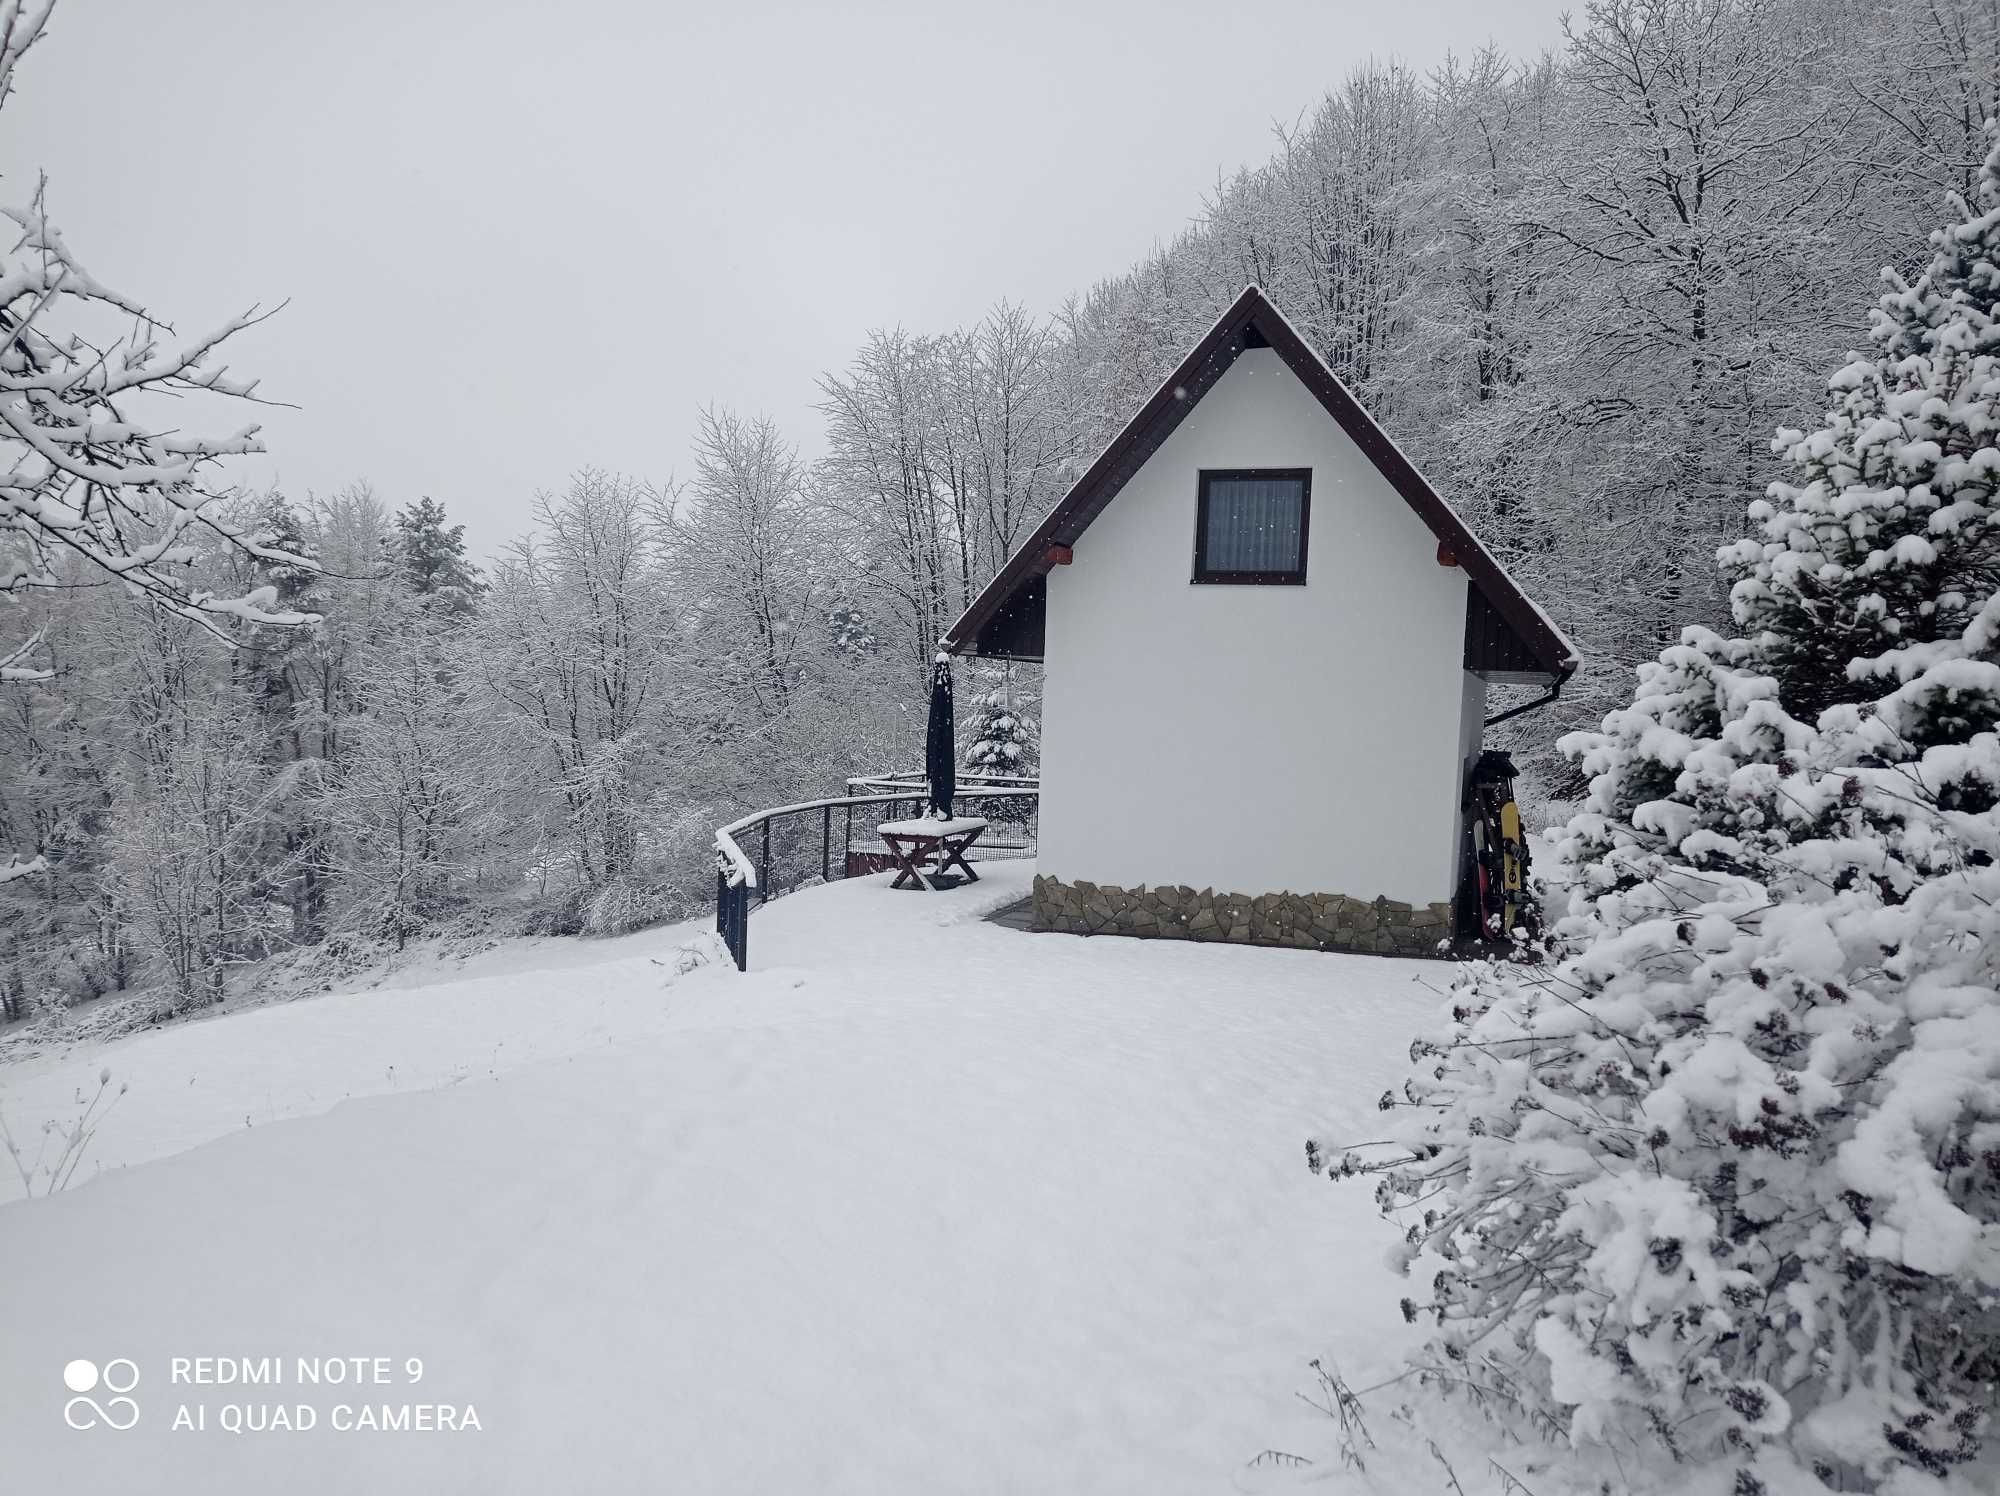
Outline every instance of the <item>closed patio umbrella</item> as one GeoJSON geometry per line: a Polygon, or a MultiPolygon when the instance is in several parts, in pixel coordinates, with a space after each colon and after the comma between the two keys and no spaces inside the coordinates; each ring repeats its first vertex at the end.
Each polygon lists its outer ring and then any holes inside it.
{"type": "Polygon", "coordinates": [[[940,819],[950,819],[956,786],[956,755],[953,695],[950,656],[940,650],[935,658],[926,740],[926,773],[929,789],[930,813],[940,819]]]}

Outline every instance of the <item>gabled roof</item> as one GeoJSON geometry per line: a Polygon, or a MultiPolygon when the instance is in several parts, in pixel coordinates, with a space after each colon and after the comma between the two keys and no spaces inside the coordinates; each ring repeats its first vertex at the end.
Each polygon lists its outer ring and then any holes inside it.
{"type": "Polygon", "coordinates": [[[1578,662],[1575,649],[1482,545],[1466,525],[1254,284],[1244,291],[1020,547],[941,642],[950,652],[979,652],[981,638],[998,616],[1001,634],[1020,632],[1015,616],[1038,607],[1053,548],[1071,547],[1246,348],[1267,346],[1273,349],[1464,569],[1492,615],[1496,615],[1542,678],[1561,680],[1573,672],[1578,662]]]}

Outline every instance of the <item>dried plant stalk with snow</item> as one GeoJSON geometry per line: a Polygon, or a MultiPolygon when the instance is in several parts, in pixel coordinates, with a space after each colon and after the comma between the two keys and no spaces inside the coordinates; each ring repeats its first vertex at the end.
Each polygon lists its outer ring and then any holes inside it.
{"type": "Polygon", "coordinates": [[[75,1176],[106,1116],[130,1087],[122,1082],[115,1092],[111,1091],[112,1072],[106,1066],[100,1070],[96,1089],[86,1095],[79,1090],[76,1115],[64,1121],[46,1119],[37,1133],[35,1150],[29,1154],[0,1115],[0,1145],[8,1154],[26,1196],[57,1194],[75,1181],[75,1176]]]}

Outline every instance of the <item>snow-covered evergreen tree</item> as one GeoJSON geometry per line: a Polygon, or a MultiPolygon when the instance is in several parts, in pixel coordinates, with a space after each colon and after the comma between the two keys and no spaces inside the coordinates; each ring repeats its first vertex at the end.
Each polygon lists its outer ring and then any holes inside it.
{"type": "Polygon", "coordinates": [[[970,727],[973,741],[963,757],[967,773],[995,776],[1034,776],[1038,771],[1038,724],[1018,705],[1013,692],[1003,685],[982,696],[970,727]]]}
{"type": "Polygon", "coordinates": [[[1405,1312],[1434,1319],[1440,1375],[1497,1391],[1584,1441],[1650,1436],[1682,1456],[1739,1458],[1738,1491],[1760,1491],[1793,1459],[1844,1489],[1874,1489],[1904,1467],[1936,1476],[1980,1455],[2000,1389],[2000,581],[1990,553],[2000,432],[2000,361],[1989,337],[1998,151],[1981,174],[1980,211],[1942,236],[1930,275],[1884,298],[1876,357],[1836,373],[1826,427],[1779,441],[1802,475],[1752,510],[1763,539],[1725,550],[1747,639],[1694,628],[1642,671],[1632,703],[1563,745],[1593,779],[1587,807],[1557,838],[1568,898],[1546,963],[1474,967],[1401,1091],[1384,1097],[1404,1150],[1391,1160],[1346,1159],[1335,1172],[1379,1172],[1381,1202],[1406,1222],[1408,1262],[1432,1287],[1405,1312]]]}
{"type": "Polygon", "coordinates": [[[1727,549],[1724,564],[1735,576],[1733,610],[1794,710],[1806,715],[1838,701],[1863,702],[1880,693],[1880,675],[1866,663],[1893,649],[1957,639],[2000,576],[2000,511],[1993,502],[2000,462],[1992,444],[1993,355],[2000,350],[2000,181],[1990,158],[1962,220],[1933,234],[1933,262],[1912,284],[1886,271],[1892,287],[1873,315],[1874,354],[1851,363],[1831,381],[1834,409],[1814,433],[1781,432],[1776,446],[1795,474],[1750,511],[1762,533],[1727,549]]]}
{"type": "Polygon", "coordinates": [[[486,587],[479,568],[466,555],[464,524],[448,525],[445,506],[425,495],[395,514],[393,535],[385,538],[393,571],[412,594],[424,600],[426,609],[455,618],[472,612],[486,587]]]}
{"type": "Polygon", "coordinates": [[[862,609],[850,604],[842,604],[829,610],[827,614],[827,646],[836,657],[854,659],[878,653],[882,643],[874,634],[862,609]]]}

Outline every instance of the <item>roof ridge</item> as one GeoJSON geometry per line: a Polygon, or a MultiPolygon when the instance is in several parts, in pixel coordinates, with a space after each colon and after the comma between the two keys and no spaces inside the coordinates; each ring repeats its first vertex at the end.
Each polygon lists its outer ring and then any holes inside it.
{"type": "Polygon", "coordinates": [[[1045,558],[1051,545],[1072,545],[1245,349],[1242,329],[1253,326],[1424,523],[1453,553],[1475,586],[1551,677],[1565,678],[1575,670],[1579,656],[1570,641],[1485,547],[1474,532],[1255,282],[1246,286],[1079,477],[946,634],[940,646],[957,653],[976,640],[981,629],[1019,589],[1048,570],[1045,558]]]}

